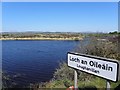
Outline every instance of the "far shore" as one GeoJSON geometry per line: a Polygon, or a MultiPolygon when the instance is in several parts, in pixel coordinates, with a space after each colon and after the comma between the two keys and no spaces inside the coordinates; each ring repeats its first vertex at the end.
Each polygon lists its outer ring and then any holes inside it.
{"type": "Polygon", "coordinates": [[[0,38],[0,40],[83,40],[83,38],[77,38],[77,39],[73,37],[74,38],[40,38],[36,37],[38,38],[0,38]]]}

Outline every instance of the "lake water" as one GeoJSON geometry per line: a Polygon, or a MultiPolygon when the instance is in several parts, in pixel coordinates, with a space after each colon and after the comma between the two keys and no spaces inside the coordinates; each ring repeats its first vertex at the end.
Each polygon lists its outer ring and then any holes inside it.
{"type": "Polygon", "coordinates": [[[22,86],[26,86],[31,83],[43,82],[48,81],[53,77],[53,74],[55,70],[58,66],[60,61],[67,61],[67,52],[70,51],[74,50],[74,48],[81,42],[77,41],[46,41],[48,40],[36,41],[18,41],[12,40],[14,41],[2,41],[2,66],[3,72],[12,80],[8,80],[7,82],[8,84],[17,85],[14,83],[18,83],[16,84],[21,87],[22,86]]]}

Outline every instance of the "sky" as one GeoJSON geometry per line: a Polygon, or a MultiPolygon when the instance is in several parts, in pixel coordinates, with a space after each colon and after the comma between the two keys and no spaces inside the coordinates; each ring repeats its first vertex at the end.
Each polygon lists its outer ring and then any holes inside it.
{"type": "Polygon", "coordinates": [[[3,32],[22,32],[31,31],[50,32],[109,32],[118,30],[118,3],[116,2],[3,2],[2,5],[2,28],[3,32]]]}
{"type": "Polygon", "coordinates": [[[3,2],[119,2],[119,0],[0,0],[3,2]]]}

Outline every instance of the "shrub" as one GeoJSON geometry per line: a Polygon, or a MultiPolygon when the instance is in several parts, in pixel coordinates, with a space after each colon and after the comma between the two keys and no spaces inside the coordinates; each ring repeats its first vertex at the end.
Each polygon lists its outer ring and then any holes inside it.
{"type": "MultiPolygon", "coordinates": [[[[120,60],[120,56],[119,58],[120,53],[118,52],[118,48],[117,43],[115,43],[108,41],[99,41],[95,39],[91,38],[93,39],[91,39],[87,42],[86,43],[82,42],[80,44],[74,51],[80,53],[92,55],[97,56],[103,57],[107,58],[116,59],[120,60]]],[[[85,85],[84,88],[85,86],[84,90],[85,90],[90,87],[86,87],[88,86],[91,85],[95,85],[96,86],[92,86],[92,89],[101,88],[99,87],[104,88],[105,88],[106,84],[105,86],[105,80],[96,78],[95,76],[85,73],[79,71],[77,72],[81,74],[78,75],[78,81],[80,81],[82,85],[83,84],[85,85]],[[96,81],[97,80],[99,81],[96,81]],[[100,86],[101,85],[103,86],[100,86]]],[[[71,82],[74,81],[74,71],[73,69],[68,67],[67,64],[68,63],[62,62],[64,63],[60,63],[60,65],[58,69],[56,69],[56,72],[54,74],[54,80],[71,80],[71,82]]],[[[66,87],[72,84],[68,81],[65,81],[64,83],[66,87]]],[[[80,83],[79,85],[81,86],[80,83]]]]}
{"type": "Polygon", "coordinates": [[[120,60],[120,56],[118,44],[117,43],[113,43],[109,41],[99,41],[93,38],[86,44],[84,43],[80,43],[79,47],[78,45],[77,48],[76,47],[75,52],[86,54],[98,56],[108,58],[120,60]]]}
{"type": "MultiPolygon", "coordinates": [[[[79,46],[73,51],[80,53],[92,55],[103,57],[109,58],[116,59],[120,60],[119,54],[120,56],[120,54],[118,50],[119,50],[117,44],[118,43],[114,43],[109,41],[99,41],[94,38],[91,39],[86,42],[81,42],[79,46]]],[[[60,85],[60,83],[63,83],[64,86],[62,87],[68,87],[72,85],[74,85],[74,71],[73,69],[68,67],[66,62],[62,62],[61,64],[60,62],[59,68],[57,68],[54,74],[54,78],[50,81],[50,83],[54,83],[53,85],[58,85],[58,80],[60,85]]],[[[79,87],[81,90],[85,90],[89,88],[91,88],[91,90],[97,90],[97,88],[101,88],[102,90],[105,89],[106,85],[105,84],[105,80],[102,79],[89,74],[78,71],[78,81],[79,81],[78,83],[79,87]]],[[[112,84],[118,84],[113,86],[118,86],[119,83],[114,83],[112,84]]],[[[50,86],[53,87],[55,86],[50,86]]],[[[51,85],[53,84],[49,84],[51,85]]]]}

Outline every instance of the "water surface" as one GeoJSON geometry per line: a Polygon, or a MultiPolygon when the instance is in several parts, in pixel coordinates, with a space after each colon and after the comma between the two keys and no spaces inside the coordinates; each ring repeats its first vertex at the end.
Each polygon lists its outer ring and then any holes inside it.
{"type": "Polygon", "coordinates": [[[79,41],[49,41],[45,40],[39,41],[34,41],[30,40],[26,41],[18,40],[20,41],[15,40],[9,41],[10,40],[6,41],[2,41],[2,64],[3,72],[7,73],[8,76],[8,73],[11,77],[12,76],[11,81],[7,81],[9,82],[8,83],[12,84],[11,82],[12,80],[13,84],[14,82],[18,84],[20,86],[25,86],[31,83],[43,82],[48,81],[53,77],[53,74],[55,70],[58,66],[60,61],[66,61],[67,52],[70,51],[74,50],[74,49],[79,43],[79,41]]]}

